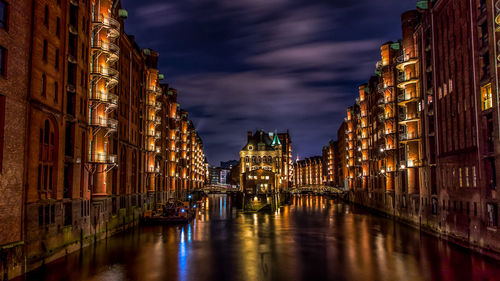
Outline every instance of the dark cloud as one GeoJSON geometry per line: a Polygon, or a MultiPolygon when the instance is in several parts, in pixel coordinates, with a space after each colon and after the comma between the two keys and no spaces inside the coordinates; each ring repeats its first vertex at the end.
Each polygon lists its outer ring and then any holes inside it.
{"type": "Polygon", "coordinates": [[[184,0],[173,1],[154,0],[122,0],[123,6],[129,10],[130,17],[126,24],[126,31],[136,37],[141,46],[153,48],[160,52],[160,68],[166,75],[166,81],[178,89],[181,106],[188,110],[204,141],[206,154],[213,165],[220,161],[237,158],[239,150],[244,144],[247,130],[264,129],[269,131],[290,129],[295,152],[304,157],[321,153],[321,147],[336,136],[337,129],[345,115],[345,108],[355,100],[357,85],[367,80],[373,72],[375,63],[379,57],[379,45],[390,40],[397,40],[400,36],[400,13],[414,7],[415,0],[184,0]]]}

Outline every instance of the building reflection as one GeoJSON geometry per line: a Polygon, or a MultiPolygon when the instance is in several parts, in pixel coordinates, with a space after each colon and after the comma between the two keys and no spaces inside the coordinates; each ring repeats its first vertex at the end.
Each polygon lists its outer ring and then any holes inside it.
{"type": "Polygon", "coordinates": [[[50,264],[42,271],[35,271],[30,277],[35,280],[61,280],[70,275],[79,280],[309,280],[496,280],[500,273],[498,264],[388,219],[371,215],[356,207],[345,205],[341,202],[317,196],[297,196],[291,199],[293,203],[273,213],[244,214],[233,208],[229,196],[209,196],[204,203],[204,207],[192,223],[184,226],[146,227],[138,229],[131,234],[121,235],[83,250],[80,255],[70,255],[62,261],[50,264]]]}

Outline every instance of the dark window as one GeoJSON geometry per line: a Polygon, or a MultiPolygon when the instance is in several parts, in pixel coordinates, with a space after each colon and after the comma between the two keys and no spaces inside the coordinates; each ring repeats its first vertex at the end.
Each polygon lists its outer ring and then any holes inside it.
{"type": "Polygon", "coordinates": [[[47,79],[45,74],[42,75],[41,87],[42,87],[41,91],[42,97],[45,97],[46,95],[46,87],[47,81],[46,81],[47,79]]]}
{"type": "Polygon", "coordinates": [[[44,209],[43,206],[39,206],[38,209],[38,218],[39,226],[43,226],[44,217],[43,213],[44,209]]]}
{"type": "Polygon", "coordinates": [[[49,9],[48,5],[45,5],[44,18],[44,24],[47,28],[49,24],[49,9]]]}
{"type": "Polygon", "coordinates": [[[40,154],[38,168],[38,188],[42,191],[52,191],[54,171],[53,168],[55,160],[54,149],[55,140],[54,137],[54,129],[48,120],[45,120],[43,128],[40,129],[40,133],[39,152],[40,154]]]}
{"type": "Polygon", "coordinates": [[[7,28],[8,14],[8,5],[5,1],[1,0],[0,1],[0,28],[7,28]]]}
{"type": "Polygon", "coordinates": [[[47,40],[44,40],[43,43],[43,57],[42,57],[45,62],[47,61],[47,60],[48,54],[47,56],[48,50],[48,44],[47,40]]]}
{"type": "Polygon", "coordinates": [[[5,101],[6,97],[2,95],[0,95],[0,172],[2,172],[3,155],[4,141],[4,134],[5,116],[5,101]]]}
{"type": "Polygon", "coordinates": [[[58,82],[55,82],[54,85],[54,102],[57,103],[58,103],[58,95],[59,89],[58,82]]]}
{"type": "Polygon", "coordinates": [[[59,69],[59,49],[56,49],[55,54],[55,68],[58,69],[59,69]]]}
{"type": "Polygon", "coordinates": [[[0,75],[2,76],[6,76],[7,72],[6,70],[7,68],[7,50],[4,48],[0,46],[0,75]]]}
{"type": "Polygon", "coordinates": [[[56,36],[59,37],[60,35],[60,19],[61,18],[57,17],[56,22],[56,36]]]}

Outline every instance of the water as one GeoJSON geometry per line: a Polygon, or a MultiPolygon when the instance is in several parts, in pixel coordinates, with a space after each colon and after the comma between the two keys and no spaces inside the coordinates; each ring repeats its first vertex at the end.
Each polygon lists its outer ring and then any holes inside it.
{"type": "Polygon", "coordinates": [[[141,280],[287,280],[490,280],[500,280],[500,263],[494,261],[387,219],[366,212],[334,200],[312,196],[295,197],[291,205],[282,208],[279,212],[268,214],[244,214],[231,207],[230,197],[222,196],[210,196],[207,200],[207,210],[199,212],[195,221],[186,226],[142,227],[133,232],[121,234],[52,263],[19,279],[34,280],[83,280],[88,281],[141,280]]]}

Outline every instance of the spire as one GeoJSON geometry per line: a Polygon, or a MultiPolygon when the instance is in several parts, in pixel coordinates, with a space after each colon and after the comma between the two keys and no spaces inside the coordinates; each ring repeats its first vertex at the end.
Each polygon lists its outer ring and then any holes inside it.
{"type": "Polygon", "coordinates": [[[275,131],[274,138],[272,144],[272,146],[279,145],[281,145],[280,140],[279,140],[277,131],[275,131]]]}

